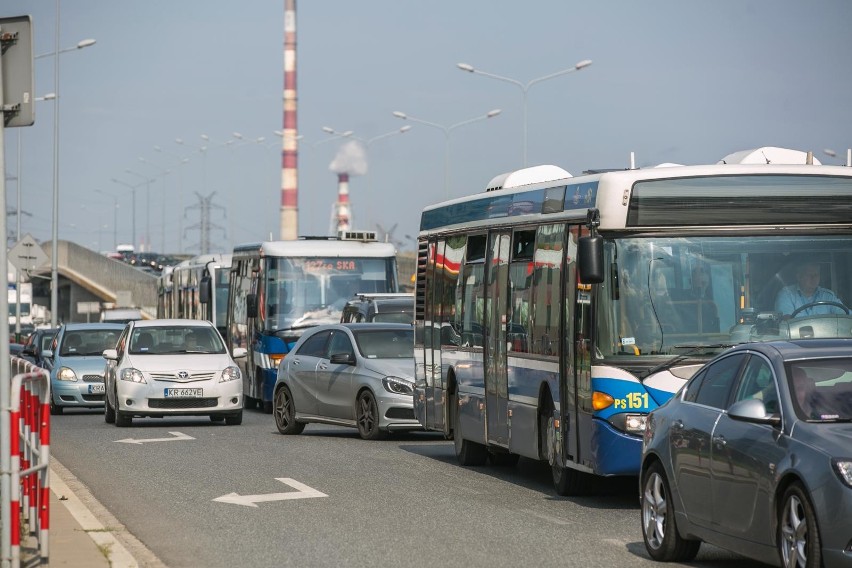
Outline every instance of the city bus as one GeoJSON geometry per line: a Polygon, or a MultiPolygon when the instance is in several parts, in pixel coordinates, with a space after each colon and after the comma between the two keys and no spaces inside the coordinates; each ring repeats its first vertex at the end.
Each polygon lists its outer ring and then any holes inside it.
{"type": "Polygon", "coordinates": [[[337,237],[304,237],[289,241],[272,241],[239,245],[233,249],[228,310],[227,340],[231,351],[240,346],[248,351],[247,357],[236,360],[242,371],[244,386],[245,408],[261,407],[264,412],[272,412],[274,386],[280,361],[290,350],[306,328],[322,324],[339,322],[345,302],[358,293],[394,293],[399,291],[396,256],[394,244],[377,242],[374,232],[364,231],[339,232],[337,237]]]}
{"type": "Polygon", "coordinates": [[[166,267],[158,278],[158,318],[183,318],[207,320],[214,324],[224,338],[226,334],[226,319],[227,315],[231,254],[217,254],[200,255],[184,261],[172,267],[166,267]]]}
{"type": "Polygon", "coordinates": [[[539,166],[497,176],[482,192],[424,208],[421,216],[415,294],[415,416],[426,429],[440,431],[453,441],[461,465],[514,464],[520,455],[549,463],[557,493],[578,495],[589,491],[596,476],[638,476],[646,414],[669,399],[704,362],[733,344],[775,338],[852,337],[852,178],[852,167],[816,165],[810,153],[766,148],[763,163],[738,163],[747,153],[735,153],[712,165],[658,167],[591,172],[575,177],[556,166],[539,166]],[[832,290],[838,299],[782,313],[777,300],[782,291],[796,290],[797,267],[805,261],[817,264],[822,288],[832,290]]]}

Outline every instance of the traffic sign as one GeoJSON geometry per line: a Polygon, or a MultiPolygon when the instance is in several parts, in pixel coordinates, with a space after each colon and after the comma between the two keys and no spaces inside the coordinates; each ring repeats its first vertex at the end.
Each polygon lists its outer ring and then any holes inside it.
{"type": "Polygon", "coordinates": [[[32,21],[29,15],[14,17],[0,18],[0,48],[2,60],[0,67],[0,87],[3,95],[2,100],[4,108],[0,109],[4,115],[6,127],[16,127],[29,126],[34,123],[34,101],[33,46],[32,21]]]}
{"type": "Polygon", "coordinates": [[[46,264],[49,258],[45,252],[35,239],[31,235],[26,234],[8,251],[8,260],[16,269],[26,272],[36,269],[46,264]]]}

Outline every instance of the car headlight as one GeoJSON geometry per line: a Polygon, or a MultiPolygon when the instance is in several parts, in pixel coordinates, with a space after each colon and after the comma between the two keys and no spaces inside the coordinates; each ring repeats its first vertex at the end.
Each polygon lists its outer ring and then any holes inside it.
{"type": "Polygon", "coordinates": [[[141,371],[137,369],[133,368],[126,368],[121,371],[120,376],[120,380],[146,384],[146,381],[141,371]]]}
{"type": "Polygon", "coordinates": [[[223,370],[221,377],[219,382],[227,382],[241,379],[241,375],[238,367],[234,366],[229,366],[223,370]]]}
{"type": "Polygon", "coordinates": [[[396,394],[407,395],[413,395],[413,385],[411,382],[395,377],[388,376],[382,380],[384,388],[389,392],[396,394]]]}
{"type": "Polygon", "coordinates": [[[852,460],[848,459],[833,459],[832,464],[836,473],[847,486],[852,487],[852,460]]]}
{"type": "Polygon", "coordinates": [[[75,372],[71,369],[67,367],[61,367],[58,371],[56,375],[57,380],[64,381],[78,381],[75,372]]]}
{"type": "Polygon", "coordinates": [[[609,418],[609,421],[615,428],[628,434],[637,435],[641,435],[644,433],[646,426],[647,414],[641,414],[621,413],[613,415],[609,418]]]}

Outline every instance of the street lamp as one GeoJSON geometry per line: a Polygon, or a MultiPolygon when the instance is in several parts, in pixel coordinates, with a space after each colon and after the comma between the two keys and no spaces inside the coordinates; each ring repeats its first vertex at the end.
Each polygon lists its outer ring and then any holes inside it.
{"type": "Polygon", "coordinates": [[[445,137],[444,176],[444,187],[445,199],[448,198],[449,192],[448,186],[449,176],[449,170],[450,132],[458,127],[482,120],[493,118],[501,113],[501,109],[494,109],[483,115],[476,117],[448,126],[441,125],[414,117],[400,111],[393,111],[393,116],[401,119],[408,120],[443,130],[445,137]]]}
{"type": "Polygon", "coordinates": [[[79,42],[72,48],[59,49],[60,37],[60,0],[56,0],[55,29],[55,36],[54,53],[38,55],[33,59],[45,57],[49,55],[54,55],[54,115],[53,128],[54,132],[53,149],[53,204],[51,250],[51,326],[55,328],[58,324],[58,238],[59,216],[59,54],[88,47],[96,43],[95,39],[86,39],[79,42]]]}
{"type": "Polygon", "coordinates": [[[525,84],[517,80],[479,70],[468,64],[464,63],[458,63],[457,66],[460,70],[511,83],[522,89],[523,95],[523,166],[527,167],[527,93],[530,87],[537,83],[570,73],[584,69],[592,64],[591,60],[586,59],[576,63],[573,67],[559,71],[531,80],[525,84]]]}
{"type": "MultiPolygon", "coordinates": [[[[166,176],[172,173],[172,169],[167,169],[156,163],[149,161],[143,157],[139,157],[139,161],[148,165],[158,170],[155,176],[162,178],[162,203],[161,226],[161,253],[164,254],[166,250],[166,239],[165,234],[166,220],[166,202],[167,192],[165,180],[166,176]]],[[[188,162],[190,160],[186,159],[178,165],[188,162]]]]}
{"type": "Polygon", "coordinates": [[[155,151],[166,155],[178,160],[177,166],[179,175],[178,184],[178,190],[176,191],[177,201],[177,218],[178,216],[177,229],[178,233],[177,240],[177,253],[182,254],[182,230],[183,208],[182,204],[183,182],[183,171],[180,167],[189,162],[190,159],[164,150],[159,146],[154,146],[155,151]]]}
{"type": "Polygon", "coordinates": [[[137,243],[136,236],[136,189],[146,184],[144,182],[139,184],[133,185],[112,177],[113,182],[124,186],[131,189],[132,198],[131,209],[132,233],[132,241],[135,251],[135,247],[137,243]]]}
{"type": "Polygon", "coordinates": [[[353,137],[354,131],[350,130],[339,132],[332,128],[327,126],[323,126],[322,131],[330,135],[330,137],[319,141],[313,144],[317,146],[327,142],[342,138],[353,137]]]}
{"type": "Polygon", "coordinates": [[[151,252],[150,220],[150,183],[156,181],[156,180],[129,169],[125,169],[125,173],[136,176],[143,180],[146,187],[146,218],[145,241],[145,245],[147,248],[146,252],[151,252]]]}
{"type": "Polygon", "coordinates": [[[118,202],[118,197],[105,191],[98,189],[93,190],[97,193],[110,197],[114,200],[114,204],[113,213],[114,211],[113,220],[113,251],[117,250],[118,246],[117,228],[118,222],[118,211],[119,207],[118,202]]]}

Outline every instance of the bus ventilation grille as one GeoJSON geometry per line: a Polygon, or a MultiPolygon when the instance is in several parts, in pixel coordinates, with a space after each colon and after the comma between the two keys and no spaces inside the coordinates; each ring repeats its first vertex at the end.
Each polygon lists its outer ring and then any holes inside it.
{"type": "Polygon", "coordinates": [[[338,240],[375,241],[377,240],[375,231],[338,231],[338,240]]]}

